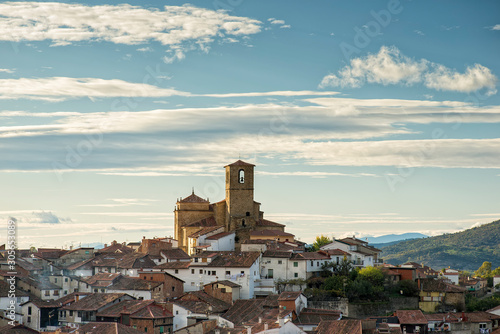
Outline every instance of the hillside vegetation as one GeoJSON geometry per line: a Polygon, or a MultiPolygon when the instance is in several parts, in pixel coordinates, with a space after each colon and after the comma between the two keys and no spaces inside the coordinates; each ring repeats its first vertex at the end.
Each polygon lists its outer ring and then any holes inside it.
{"type": "Polygon", "coordinates": [[[484,261],[488,261],[492,263],[493,268],[500,266],[500,219],[491,223],[460,232],[432,237],[404,241],[381,248],[383,252],[382,256],[386,262],[393,264],[400,264],[412,261],[412,262],[423,263],[437,270],[443,268],[450,266],[455,269],[466,270],[476,270],[484,261]]]}

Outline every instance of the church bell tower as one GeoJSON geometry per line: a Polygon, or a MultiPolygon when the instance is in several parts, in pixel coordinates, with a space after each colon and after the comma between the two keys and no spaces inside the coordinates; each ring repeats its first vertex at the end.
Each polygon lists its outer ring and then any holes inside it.
{"type": "Polygon", "coordinates": [[[254,195],[254,169],[255,165],[238,160],[234,163],[225,166],[226,172],[226,179],[225,183],[226,187],[226,195],[228,226],[231,230],[240,227],[246,227],[246,218],[249,224],[251,220],[253,222],[258,218],[255,216],[254,195]],[[235,227],[233,221],[238,220],[239,223],[235,227]]]}

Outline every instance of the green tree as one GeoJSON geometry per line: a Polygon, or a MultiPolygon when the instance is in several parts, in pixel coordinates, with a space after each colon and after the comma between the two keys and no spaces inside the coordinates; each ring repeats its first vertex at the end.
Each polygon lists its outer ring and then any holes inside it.
{"type": "Polygon", "coordinates": [[[492,263],[487,261],[485,261],[474,273],[476,277],[486,278],[491,277],[492,269],[492,263]]]}
{"type": "Polygon", "coordinates": [[[500,276],[500,266],[496,268],[497,269],[492,270],[491,275],[492,277],[496,276],[500,276]]]}
{"type": "Polygon", "coordinates": [[[321,247],[330,243],[333,242],[333,239],[326,237],[328,236],[321,235],[316,237],[314,242],[312,245],[311,250],[314,251],[318,251],[321,247]]]}
{"type": "Polygon", "coordinates": [[[385,278],[384,274],[381,270],[377,268],[372,266],[368,266],[360,270],[358,274],[358,277],[367,281],[374,286],[383,286],[385,278]]]}

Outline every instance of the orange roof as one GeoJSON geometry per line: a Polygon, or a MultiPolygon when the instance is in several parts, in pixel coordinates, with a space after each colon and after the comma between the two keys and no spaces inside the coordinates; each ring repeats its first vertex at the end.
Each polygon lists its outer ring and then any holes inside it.
{"type": "Polygon", "coordinates": [[[255,166],[255,165],[248,163],[245,162],[241,160],[237,160],[237,161],[231,164],[226,165],[225,167],[230,166],[255,166]]]}
{"type": "Polygon", "coordinates": [[[191,195],[185,198],[178,201],[180,203],[208,203],[208,201],[194,194],[194,191],[191,195]]]}

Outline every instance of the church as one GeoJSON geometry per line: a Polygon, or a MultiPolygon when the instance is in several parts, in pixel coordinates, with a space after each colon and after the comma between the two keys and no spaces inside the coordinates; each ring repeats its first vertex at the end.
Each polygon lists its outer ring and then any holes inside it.
{"type": "Polygon", "coordinates": [[[174,213],[175,224],[174,229],[175,237],[178,241],[178,247],[188,252],[188,238],[194,235],[199,235],[206,231],[217,230],[225,233],[234,232],[235,249],[239,250],[242,243],[251,239],[251,234],[269,235],[293,235],[284,232],[285,225],[264,219],[264,214],[260,209],[260,203],[254,200],[254,165],[240,160],[225,166],[225,200],[213,203],[194,194],[194,189],[191,195],[177,201],[174,213]]]}

